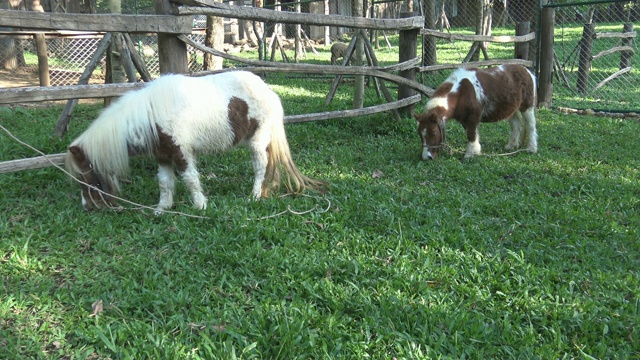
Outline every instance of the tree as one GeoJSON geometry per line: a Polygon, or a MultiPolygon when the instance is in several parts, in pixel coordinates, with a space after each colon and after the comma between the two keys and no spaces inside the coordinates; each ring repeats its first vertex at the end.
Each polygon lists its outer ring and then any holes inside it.
{"type": "MultiPolygon", "coordinates": [[[[354,93],[353,108],[356,109],[362,108],[364,104],[364,75],[356,75],[354,85],[354,93]]],[[[364,58],[364,46],[363,39],[360,37],[356,40],[355,63],[356,66],[362,66],[364,58]]],[[[353,17],[363,17],[363,0],[353,0],[353,17]]]]}
{"type": "MultiPolygon", "coordinates": [[[[223,17],[207,16],[205,38],[205,46],[218,50],[222,50],[224,42],[224,28],[223,17]]],[[[223,59],[206,52],[204,53],[203,70],[213,70],[222,69],[223,63],[223,59]]],[[[217,2],[222,2],[222,0],[214,0],[217,2]]]]}

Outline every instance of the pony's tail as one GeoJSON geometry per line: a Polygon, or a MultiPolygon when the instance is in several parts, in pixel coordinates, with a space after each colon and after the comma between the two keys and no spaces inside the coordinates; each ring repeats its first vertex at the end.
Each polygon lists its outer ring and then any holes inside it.
{"type": "Polygon", "coordinates": [[[271,134],[271,140],[267,150],[268,163],[267,164],[265,178],[262,188],[262,197],[268,197],[272,188],[278,187],[281,183],[280,174],[280,166],[284,169],[285,180],[284,185],[289,193],[299,194],[307,190],[314,190],[324,192],[327,186],[327,182],[308,177],[302,174],[294,162],[291,155],[289,146],[283,124],[279,122],[273,126],[271,134]]]}

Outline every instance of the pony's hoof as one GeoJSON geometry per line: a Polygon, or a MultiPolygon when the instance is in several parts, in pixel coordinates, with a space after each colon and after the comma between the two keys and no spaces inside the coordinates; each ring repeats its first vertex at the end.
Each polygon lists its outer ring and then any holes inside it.
{"type": "Polygon", "coordinates": [[[193,207],[198,210],[206,210],[208,201],[206,197],[202,194],[194,194],[193,197],[193,207]]]}
{"type": "Polygon", "coordinates": [[[509,143],[505,145],[504,149],[510,151],[517,149],[520,146],[517,144],[513,144],[509,143]]]}
{"type": "Polygon", "coordinates": [[[161,208],[156,208],[154,211],[154,215],[157,216],[162,215],[160,214],[164,213],[165,209],[161,208]]]}

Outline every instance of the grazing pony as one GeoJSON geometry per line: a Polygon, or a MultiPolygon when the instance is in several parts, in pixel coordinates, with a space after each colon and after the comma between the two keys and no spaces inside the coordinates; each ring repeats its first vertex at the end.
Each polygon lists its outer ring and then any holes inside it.
{"type": "Polygon", "coordinates": [[[129,159],[131,155],[144,154],[156,157],[159,166],[158,175],[160,197],[156,213],[172,207],[176,181],[175,170],[179,172],[191,194],[194,208],[206,209],[207,199],[203,193],[196,164],[196,154],[221,152],[241,144],[246,145],[251,152],[255,177],[252,194],[255,199],[269,196],[270,191],[280,184],[280,166],[286,175],[285,186],[289,192],[299,193],[307,189],[321,190],[326,183],[307,177],[300,172],[292,159],[283,124],[284,111],[279,97],[257,76],[249,72],[237,71],[200,77],[190,77],[182,75],[163,75],[140,90],[127,93],[103,111],[87,130],[70,144],[66,157],[66,168],[75,177],[92,186],[82,185],[82,204],[87,209],[115,204],[113,198],[100,192],[96,188],[107,194],[115,194],[119,189],[119,179],[129,173],[129,159]]]}
{"type": "Polygon", "coordinates": [[[537,136],[534,109],[536,102],[536,80],[534,75],[524,67],[519,65],[499,65],[501,66],[484,69],[470,68],[460,68],[454,71],[436,90],[426,105],[424,113],[413,115],[418,123],[418,132],[422,141],[422,160],[436,159],[439,151],[445,144],[446,138],[445,129],[447,120],[454,118],[463,126],[466,131],[468,141],[465,159],[481,154],[478,127],[481,122],[495,122],[509,118],[511,133],[505,148],[509,150],[520,147],[522,127],[517,111],[523,114],[525,125],[525,133],[528,138],[527,150],[531,153],[537,152],[537,136]]]}

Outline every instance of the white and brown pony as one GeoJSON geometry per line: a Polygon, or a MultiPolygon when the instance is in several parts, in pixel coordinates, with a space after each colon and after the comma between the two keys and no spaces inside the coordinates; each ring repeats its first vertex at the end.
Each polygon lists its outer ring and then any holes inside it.
{"type": "Polygon", "coordinates": [[[501,66],[484,69],[472,68],[460,68],[454,71],[436,90],[426,105],[423,113],[413,115],[418,123],[418,132],[422,141],[422,160],[435,159],[446,142],[446,122],[450,119],[456,119],[465,129],[468,141],[465,158],[472,157],[481,154],[478,129],[480,122],[494,122],[509,119],[511,134],[505,148],[511,150],[520,147],[522,127],[518,112],[524,117],[525,134],[528,139],[527,151],[533,153],[537,152],[537,141],[536,122],[534,110],[536,102],[536,80],[534,75],[524,67],[519,65],[499,65],[501,66]]]}
{"type": "Polygon", "coordinates": [[[326,183],[305,176],[299,170],[292,159],[283,124],[284,111],[279,97],[257,76],[248,72],[236,71],[200,77],[190,77],[182,75],[163,75],[140,90],[127,93],[103,111],[87,130],[71,143],[67,152],[66,167],[75,177],[92,186],[82,185],[82,204],[87,209],[115,204],[114,199],[105,194],[115,194],[119,189],[119,179],[128,174],[130,156],[140,154],[155,156],[159,166],[158,174],[160,197],[157,210],[172,208],[176,178],[175,171],[179,172],[191,194],[194,208],[205,209],[208,201],[202,190],[196,165],[196,156],[200,154],[221,152],[241,144],[246,145],[251,152],[255,177],[252,194],[254,198],[268,197],[272,189],[280,185],[280,168],[284,169],[285,178],[284,184],[289,192],[299,193],[307,189],[321,189],[326,183]]]}

